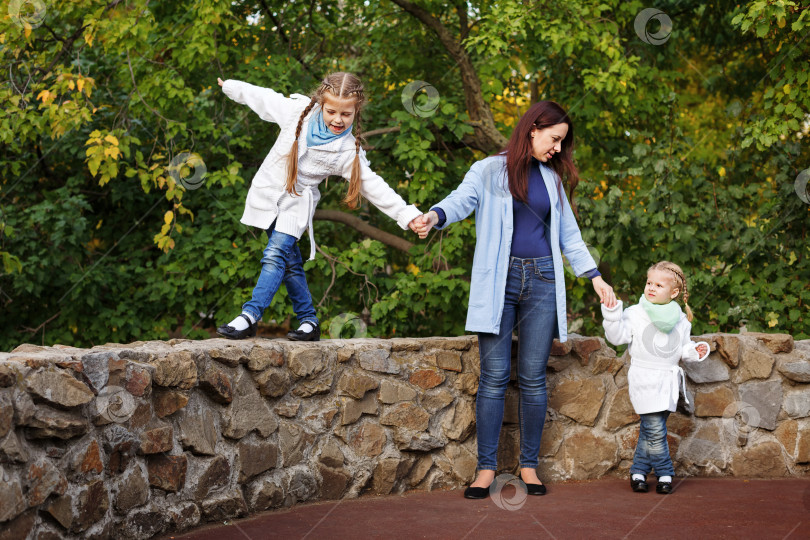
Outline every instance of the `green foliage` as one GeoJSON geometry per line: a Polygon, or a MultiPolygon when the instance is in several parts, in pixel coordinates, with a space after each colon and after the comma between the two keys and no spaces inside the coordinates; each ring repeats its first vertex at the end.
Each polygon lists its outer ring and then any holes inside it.
{"type": "MultiPolygon", "coordinates": [[[[40,27],[10,17],[0,21],[0,142],[0,327],[0,349],[9,350],[22,342],[86,345],[181,336],[200,339],[239,312],[257,279],[266,235],[239,224],[248,185],[277,135],[277,127],[223,96],[216,78],[242,80],[288,93],[308,93],[326,72],[341,69],[361,73],[370,100],[363,114],[363,131],[393,128],[368,138],[371,165],[406,199],[426,210],[449,193],[483,152],[467,146],[474,129],[460,71],[432,30],[391,2],[175,2],[68,0],[48,4],[40,27]],[[429,116],[414,116],[403,108],[402,91],[413,80],[428,81],[440,94],[439,107],[429,116]],[[208,173],[196,190],[183,184],[200,162],[171,163],[182,154],[198,155],[208,173]]],[[[575,196],[584,239],[601,254],[600,269],[623,299],[636,302],[647,266],[660,259],[672,259],[687,270],[695,333],[747,329],[786,332],[810,338],[810,248],[807,239],[810,209],[797,194],[796,176],[810,165],[807,145],[810,93],[806,63],[810,53],[810,11],[795,1],[777,0],[656,3],[673,20],[673,33],[660,46],[644,42],[634,31],[635,18],[647,3],[615,0],[555,2],[510,0],[451,3],[420,2],[467,51],[499,130],[507,136],[532,95],[566,106],[576,126],[576,158],[582,177],[575,196]]],[[[358,316],[372,336],[454,335],[463,332],[475,235],[473,216],[420,242],[366,202],[355,213],[376,227],[416,243],[408,254],[389,248],[341,224],[319,221],[314,225],[320,254],[304,266],[324,329],[358,316]]],[[[599,307],[588,279],[568,279],[570,329],[585,333],[601,332],[599,307]]],[[[283,287],[265,314],[264,323],[283,325],[294,314],[283,287]]],[[[321,208],[340,209],[346,184],[335,178],[322,186],[321,208]]]]}

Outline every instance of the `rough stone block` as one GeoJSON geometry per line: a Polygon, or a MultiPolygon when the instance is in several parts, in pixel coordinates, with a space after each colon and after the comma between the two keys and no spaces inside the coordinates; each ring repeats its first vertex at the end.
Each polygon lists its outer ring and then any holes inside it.
{"type": "Polygon", "coordinates": [[[731,468],[735,476],[742,477],[758,477],[771,478],[784,476],[788,474],[788,470],[782,455],[782,448],[778,443],[769,441],[752,447],[746,448],[738,452],[732,459],[731,468]]]}
{"type": "Polygon", "coordinates": [[[580,480],[596,478],[601,476],[619,462],[617,443],[614,438],[607,438],[599,435],[589,430],[576,430],[563,441],[563,463],[567,474],[571,479],[580,480]]]}
{"type": "Polygon", "coordinates": [[[436,362],[438,367],[445,370],[457,372],[461,372],[463,368],[461,358],[461,353],[457,351],[438,351],[436,354],[436,362]]]}
{"type": "Polygon", "coordinates": [[[806,383],[810,382],[810,354],[797,350],[789,354],[779,356],[777,368],[783,376],[793,381],[801,383],[806,383]]]}
{"type": "Polygon", "coordinates": [[[362,350],[355,353],[357,359],[360,366],[364,369],[370,371],[392,374],[399,374],[401,370],[401,366],[395,359],[391,357],[389,351],[382,349],[373,349],[371,350],[362,350]]]}
{"type": "Polygon", "coordinates": [[[280,423],[278,437],[282,463],[283,467],[290,467],[299,463],[304,459],[304,454],[310,449],[315,438],[314,434],[307,431],[304,428],[293,423],[284,421],[280,423]]]}
{"type": "Polygon", "coordinates": [[[379,380],[369,375],[358,371],[348,370],[343,372],[338,381],[338,394],[350,396],[360,400],[365,394],[369,390],[375,389],[379,387],[379,380]]]}
{"type": "Polygon", "coordinates": [[[260,480],[250,484],[246,490],[246,494],[251,512],[260,512],[272,508],[277,508],[283,505],[285,501],[284,489],[278,480],[260,480]]]}
{"type": "Polygon", "coordinates": [[[729,370],[726,364],[717,353],[711,355],[702,362],[684,362],[683,367],[684,371],[689,379],[694,382],[700,384],[705,383],[722,382],[730,379],[729,370]]]}
{"type": "Polygon", "coordinates": [[[742,355],[741,362],[734,376],[734,382],[741,383],[753,379],[765,379],[769,377],[772,371],[774,363],[774,358],[770,353],[756,349],[750,348],[746,348],[742,355]]]}
{"type": "Polygon", "coordinates": [[[401,427],[415,431],[423,431],[427,429],[430,417],[429,413],[420,407],[412,403],[405,402],[391,407],[383,413],[380,419],[380,424],[401,427]]]}
{"type": "Polygon", "coordinates": [[[377,424],[369,423],[364,423],[351,431],[348,440],[348,445],[356,454],[367,457],[375,457],[381,454],[384,447],[387,441],[387,437],[384,429],[377,424]]]}
{"type": "Polygon", "coordinates": [[[177,387],[183,389],[189,389],[193,387],[197,384],[197,368],[195,362],[191,353],[187,351],[181,351],[163,356],[156,357],[152,362],[156,369],[153,378],[154,383],[160,386],[169,387],[177,387]]]}
{"type": "Polygon", "coordinates": [[[132,509],[147,503],[149,496],[149,487],[145,476],[140,466],[135,466],[114,480],[112,484],[114,496],[113,503],[115,510],[122,514],[126,514],[132,509]]]}
{"type": "Polygon", "coordinates": [[[168,390],[158,389],[153,394],[153,406],[156,417],[163,418],[172,414],[186,406],[189,400],[188,394],[175,390],[168,390]]]}
{"type": "Polygon", "coordinates": [[[258,431],[263,437],[267,437],[278,428],[278,422],[268,405],[255,386],[250,375],[242,369],[237,376],[234,386],[234,399],[222,412],[222,432],[224,436],[233,439],[240,439],[253,430],[258,431]]]}
{"type": "Polygon", "coordinates": [[[341,398],[342,404],[342,408],[341,425],[347,425],[356,422],[363,414],[378,415],[378,401],[374,393],[367,393],[364,398],[360,400],[356,400],[352,398],[341,398]]]}
{"type": "Polygon", "coordinates": [[[128,536],[145,539],[150,538],[163,532],[169,523],[169,517],[162,512],[157,510],[140,510],[132,513],[127,517],[123,525],[123,529],[128,536]]]}
{"type": "Polygon", "coordinates": [[[782,399],[783,395],[781,382],[777,380],[776,381],[754,382],[748,382],[739,386],[739,393],[740,401],[746,404],[749,404],[757,410],[760,418],[757,426],[770,430],[776,429],[776,420],[782,405],[782,399]]]}
{"type": "Polygon", "coordinates": [[[11,480],[6,482],[0,482],[0,523],[13,519],[23,512],[27,507],[26,501],[23,495],[21,482],[16,477],[11,480]]]}
{"type": "Polygon", "coordinates": [[[322,499],[331,500],[342,498],[349,484],[351,477],[343,468],[335,469],[319,464],[318,469],[321,479],[321,484],[320,491],[322,499]]]}
{"type": "Polygon", "coordinates": [[[810,388],[800,388],[802,389],[790,390],[785,394],[783,402],[783,407],[786,413],[792,418],[802,418],[810,416],[810,388]]]}
{"type": "Polygon", "coordinates": [[[794,341],[792,336],[788,334],[772,334],[760,332],[747,332],[745,336],[754,338],[763,343],[773,354],[782,353],[790,353],[794,348],[794,341]]]}
{"type": "Polygon", "coordinates": [[[52,405],[69,408],[85,404],[93,400],[95,396],[92,390],[85,384],[75,378],[67,372],[62,370],[49,370],[45,371],[39,371],[30,375],[26,379],[26,386],[29,391],[52,405]]]}
{"type": "Polygon", "coordinates": [[[288,370],[284,369],[272,367],[254,376],[254,379],[262,396],[274,398],[282,396],[287,393],[292,385],[291,377],[288,370]]]}
{"type": "Polygon", "coordinates": [[[248,512],[246,503],[239,489],[216,495],[204,501],[201,505],[203,517],[207,521],[218,521],[220,522],[245,516],[248,512]]]}
{"type": "Polygon", "coordinates": [[[233,402],[233,391],[230,379],[226,373],[210,365],[199,377],[199,387],[214,401],[221,404],[227,404],[233,402]]]}
{"type": "Polygon", "coordinates": [[[330,360],[334,361],[335,353],[331,351],[320,348],[314,348],[308,347],[294,348],[288,350],[288,364],[289,370],[299,378],[312,378],[325,369],[330,364],[330,360]]]}
{"type": "Polygon", "coordinates": [[[409,378],[409,382],[424,389],[429,389],[440,385],[444,382],[445,378],[444,374],[436,370],[426,369],[418,370],[411,374],[409,378]]]}
{"type": "Polygon", "coordinates": [[[139,450],[141,454],[154,454],[164,452],[169,452],[173,447],[173,429],[171,425],[166,425],[143,431],[140,436],[140,445],[139,450]]]}
{"type": "Polygon", "coordinates": [[[628,387],[624,387],[617,390],[611,399],[608,405],[605,424],[606,428],[612,430],[622,427],[638,421],[640,417],[635,412],[633,406],[630,400],[628,387]]]}
{"type": "Polygon", "coordinates": [[[472,433],[475,427],[475,409],[473,403],[469,400],[460,398],[453,409],[452,413],[445,416],[442,424],[442,428],[445,435],[449,440],[465,441],[472,433]]]}
{"type": "Polygon", "coordinates": [[[214,455],[216,451],[216,445],[218,438],[215,414],[203,401],[199,396],[195,395],[190,405],[184,409],[174,420],[179,434],[178,438],[184,449],[191,450],[194,454],[214,455]]]}
{"type": "Polygon", "coordinates": [[[45,438],[52,437],[66,440],[83,434],[87,432],[89,428],[87,420],[79,414],[74,412],[68,412],[54,409],[45,405],[37,405],[33,413],[33,417],[19,423],[29,427],[26,434],[30,438],[45,438]]]}
{"type": "Polygon", "coordinates": [[[149,456],[147,460],[147,466],[149,481],[149,485],[163,490],[169,492],[177,492],[184,488],[188,463],[185,455],[173,456],[162,454],[157,455],[149,456]]]}
{"type": "Polygon", "coordinates": [[[719,417],[724,416],[727,410],[735,401],[734,391],[729,387],[725,386],[721,386],[711,390],[701,391],[697,392],[694,399],[695,409],[695,416],[704,417],[714,416],[719,417]]]}
{"type": "Polygon", "coordinates": [[[432,414],[437,412],[442,409],[451,404],[455,400],[453,393],[444,388],[439,388],[441,389],[432,390],[424,394],[421,399],[421,404],[423,408],[432,414]]]}
{"type": "Polygon", "coordinates": [[[206,461],[197,465],[197,468],[200,472],[196,481],[193,494],[194,499],[198,501],[205,499],[214,491],[228,485],[231,472],[231,466],[227,458],[220,455],[206,461]]]}
{"type": "Polygon", "coordinates": [[[26,491],[27,507],[40,506],[51,494],[64,495],[68,485],[67,480],[60,470],[49,461],[45,459],[41,459],[36,462],[29,465],[25,479],[27,488],[26,491]]]}
{"type": "Polygon", "coordinates": [[[403,401],[411,401],[415,399],[417,394],[416,390],[406,384],[387,379],[383,379],[380,385],[379,397],[379,401],[386,404],[391,404],[403,401]]]}
{"type": "Polygon", "coordinates": [[[230,367],[236,367],[242,362],[248,360],[244,352],[240,347],[232,346],[227,346],[222,348],[212,349],[208,351],[210,358],[214,360],[230,367]]]}
{"type": "Polygon", "coordinates": [[[270,348],[262,346],[254,346],[248,357],[247,368],[252,371],[264,371],[270,367],[279,367],[283,365],[284,357],[282,350],[275,348],[270,348]]]}
{"type": "Polygon", "coordinates": [[[345,461],[345,457],[337,442],[330,438],[322,447],[318,458],[321,463],[326,466],[335,469],[342,467],[345,461]]]}
{"type": "Polygon", "coordinates": [[[562,380],[552,389],[549,401],[549,406],[564,415],[581,424],[593,426],[601,408],[606,394],[606,389],[603,379],[584,379],[562,380]]]}
{"type": "Polygon", "coordinates": [[[198,505],[191,502],[184,502],[169,508],[168,515],[172,528],[177,531],[182,531],[194,527],[199,524],[201,515],[198,505]]]}
{"type": "Polygon", "coordinates": [[[237,450],[239,458],[239,483],[242,483],[251,478],[277,466],[279,450],[277,445],[268,441],[254,441],[242,440],[237,445],[237,450]]]}

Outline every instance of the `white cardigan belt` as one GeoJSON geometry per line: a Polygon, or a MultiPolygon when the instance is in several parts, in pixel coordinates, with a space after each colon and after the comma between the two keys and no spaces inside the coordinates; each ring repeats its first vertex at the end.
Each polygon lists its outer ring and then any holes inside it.
{"type": "Polygon", "coordinates": [[[664,371],[670,371],[672,374],[671,383],[672,395],[676,397],[679,393],[679,382],[683,383],[684,393],[684,397],[688,405],[689,403],[686,391],[686,383],[683,369],[678,364],[667,366],[655,362],[632,358],[631,361],[631,366],[635,366],[646,369],[652,369],[664,371]]]}

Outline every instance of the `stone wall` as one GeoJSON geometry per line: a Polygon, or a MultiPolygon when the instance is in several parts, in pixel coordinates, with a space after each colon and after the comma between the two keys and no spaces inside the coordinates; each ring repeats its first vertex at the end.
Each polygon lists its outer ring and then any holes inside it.
{"type": "MultiPolygon", "coordinates": [[[[0,358],[0,538],[147,538],[163,532],[180,531],[207,521],[221,521],[304,501],[462,487],[473,478],[476,465],[474,398],[478,379],[477,339],[472,335],[457,338],[328,340],[313,344],[257,339],[239,342],[225,340],[146,342],[81,349],[24,345],[0,358]]],[[[810,341],[794,343],[790,336],[757,334],[701,336],[711,343],[713,353],[705,363],[687,367],[690,402],[669,419],[671,452],[679,475],[800,476],[810,471],[810,341]]],[[[639,427],[627,394],[627,363],[600,339],[574,336],[564,344],[555,343],[549,365],[550,406],[541,449],[540,477],[549,482],[627,474],[639,427]]],[[[512,382],[508,391],[499,460],[502,471],[514,471],[518,457],[517,391],[512,382]]]]}

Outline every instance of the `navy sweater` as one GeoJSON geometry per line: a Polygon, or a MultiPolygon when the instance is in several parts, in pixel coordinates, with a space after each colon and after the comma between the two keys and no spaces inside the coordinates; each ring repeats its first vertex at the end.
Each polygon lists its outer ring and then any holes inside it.
{"type": "MultiPolygon", "coordinates": [[[[539,161],[532,157],[529,173],[528,192],[528,203],[513,198],[513,233],[511,249],[511,256],[519,258],[537,258],[552,255],[546,231],[550,218],[550,199],[538,165],[539,161]]],[[[446,215],[440,207],[434,207],[430,209],[437,212],[439,219],[437,226],[442,226],[446,220],[446,215]]],[[[592,279],[602,274],[595,268],[585,273],[586,277],[592,279]]]]}

